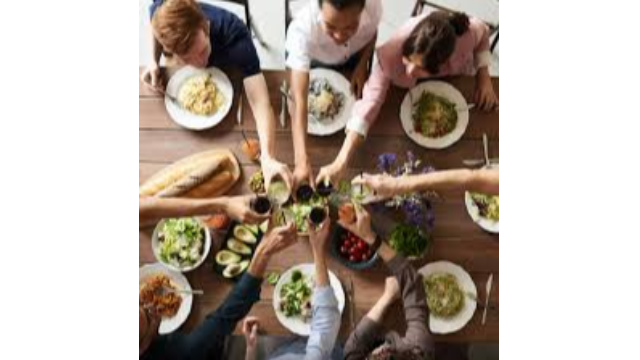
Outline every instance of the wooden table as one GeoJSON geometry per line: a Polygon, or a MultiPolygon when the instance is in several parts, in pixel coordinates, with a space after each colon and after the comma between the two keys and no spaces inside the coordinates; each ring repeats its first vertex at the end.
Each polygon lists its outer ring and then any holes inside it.
{"type": "MultiPolygon", "coordinates": [[[[499,239],[497,235],[490,235],[474,224],[467,214],[462,190],[440,193],[441,199],[434,203],[436,222],[433,246],[426,260],[414,265],[418,268],[431,261],[446,260],[459,264],[469,272],[476,283],[480,299],[485,299],[485,284],[490,273],[495,274],[486,325],[481,325],[482,310],[478,309],[474,317],[464,329],[454,334],[435,337],[438,342],[497,342],[499,338],[499,239]]],[[[139,98],[139,179],[140,183],[168,164],[188,155],[213,148],[229,148],[235,153],[243,169],[243,176],[230,194],[250,193],[246,179],[259,168],[241,153],[239,146],[242,135],[236,121],[237,100],[224,121],[214,129],[201,132],[192,132],[179,128],[169,117],[165,109],[163,98],[148,91],[140,83],[139,98]]],[[[379,120],[372,128],[365,144],[354,157],[347,176],[354,176],[361,171],[375,172],[376,157],[383,152],[393,152],[402,157],[409,150],[438,169],[461,168],[463,159],[482,159],[482,134],[486,132],[490,138],[490,157],[498,157],[499,121],[498,113],[482,113],[472,109],[468,129],[462,140],[448,149],[436,151],[423,149],[415,144],[405,135],[399,120],[399,108],[405,91],[393,87],[389,92],[379,120]]],[[[182,330],[191,330],[221,304],[234,285],[212,271],[214,258],[211,253],[204,265],[187,276],[193,288],[205,289],[206,296],[195,298],[191,314],[182,330]]],[[[371,308],[383,291],[384,279],[389,273],[381,263],[366,272],[353,272],[331,259],[328,267],[338,275],[346,289],[351,280],[354,286],[355,323],[371,308]]],[[[309,137],[307,150],[315,172],[333,160],[339,151],[345,134],[341,133],[325,138],[309,137]]],[[[261,318],[265,333],[272,335],[285,335],[290,333],[278,323],[272,308],[273,287],[264,283],[260,302],[255,305],[251,313],[261,318]]],[[[297,244],[277,255],[272,259],[268,270],[281,272],[296,264],[313,261],[308,242],[301,239],[297,244]]],[[[287,118],[287,129],[277,125],[276,158],[293,165],[293,148],[290,126],[291,120],[287,118]]],[[[278,90],[286,72],[266,72],[265,76],[269,87],[272,106],[278,114],[281,100],[278,90]]],[[[139,232],[139,247],[140,265],[155,262],[150,243],[152,229],[144,229],[139,232]]],[[[474,78],[461,77],[449,80],[469,100],[473,98],[474,78]]],[[[245,100],[243,126],[248,136],[257,138],[253,116],[245,100]]],[[[405,327],[399,303],[396,310],[389,313],[386,324],[403,332],[405,327]]],[[[341,339],[345,340],[352,329],[348,305],[342,318],[341,339]]],[[[234,80],[234,87],[238,95],[239,81],[234,80]]],[[[494,78],[494,87],[498,91],[499,80],[494,78]]]]}

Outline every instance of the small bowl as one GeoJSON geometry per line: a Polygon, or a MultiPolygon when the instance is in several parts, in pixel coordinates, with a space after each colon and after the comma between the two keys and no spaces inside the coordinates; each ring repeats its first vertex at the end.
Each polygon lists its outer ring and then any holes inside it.
{"type": "Polygon", "coordinates": [[[165,219],[161,220],[157,225],[154,230],[151,241],[153,253],[157,261],[172,270],[184,273],[194,270],[203,264],[208,255],[210,251],[211,245],[211,237],[210,230],[202,220],[198,218],[194,218],[200,225],[204,231],[204,245],[202,255],[199,261],[194,264],[194,265],[186,267],[177,267],[171,264],[165,263],[162,259],[159,254],[159,241],[158,236],[165,223],[165,219]]]}
{"type": "Polygon", "coordinates": [[[373,256],[369,260],[365,262],[361,262],[355,263],[350,261],[342,256],[340,252],[339,245],[339,241],[343,235],[349,231],[340,226],[336,224],[334,227],[330,248],[331,253],[334,258],[343,265],[348,268],[359,271],[368,269],[374,267],[379,257],[378,253],[374,252],[373,256]]]}

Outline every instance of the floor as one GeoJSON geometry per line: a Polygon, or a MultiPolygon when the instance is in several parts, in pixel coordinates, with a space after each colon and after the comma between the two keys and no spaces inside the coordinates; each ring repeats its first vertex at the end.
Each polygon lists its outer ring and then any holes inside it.
{"type": "MultiPolygon", "coordinates": [[[[263,68],[271,70],[284,70],[285,9],[285,0],[250,0],[252,17],[257,29],[267,46],[262,46],[256,39],[256,44],[263,68]]],[[[415,0],[382,0],[385,6],[383,18],[379,29],[378,44],[386,41],[396,28],[408,18],[415,4],[415,0]]],[[[462,10],[471,15],[476,16],[486,21],[497,24],[499,19],[498,5],[497,0],[433,0],[431,1],[455,9],[462,10]]],[[[149,29],[148,7],[152,0],[139,0],[139,65],[144,66],[149,62],[151,54],[151,35],[149,29]]],[[[241,6],[223,1],[206,0],[201,1],[221,6],[235,13],[244,20],[244,12],[241,6]]],[[[499,76],[499,44],[494,51],[490,73],[494,76],[499,76]]],[[[307,2],[316,0],[292,0],[291,7],[293,13],[307,2]]]]}

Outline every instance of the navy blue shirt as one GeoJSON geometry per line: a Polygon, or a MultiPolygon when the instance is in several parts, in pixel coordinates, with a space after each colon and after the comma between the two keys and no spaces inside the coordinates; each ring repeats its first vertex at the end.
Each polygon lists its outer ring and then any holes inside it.
{"type": "MultiPolygon", "coordinates": [[[[240,69],[244,77],[249,77],[261,72],[260,63],[251,35],[246,26],[235,14],[223,9],[209,4],[199,3],[200,7],[210,24],[210,38],[212,50],[207,66],[224,67],[234,67],[240,69]]],[[[150,7],[150,14],[152,18],[156,10],[162,4],[163,0],[155,0],[150,7]]]]}

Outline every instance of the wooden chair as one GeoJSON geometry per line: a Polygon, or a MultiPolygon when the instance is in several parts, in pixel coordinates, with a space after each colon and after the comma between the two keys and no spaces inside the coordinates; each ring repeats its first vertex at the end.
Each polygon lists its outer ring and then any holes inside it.
{"type": "MultiPolygon", "coordinates": [[[[433,1],[423,0],[416,0],[416,3],[412,12],[410,16],[416,16],[420,14],[424,11],[425,5],[442,11],[448,12],[452,12],[463,11],[459,9],[451,9],[443,5],[433,1]]],[[[489,26],[490,30],[490,37],[495,35],[491,43],[490,51],[493,52],[499,40],[499,24],[497,23],[494,24],[490,22],[483,19],[484,22],[489,26]]]]}

